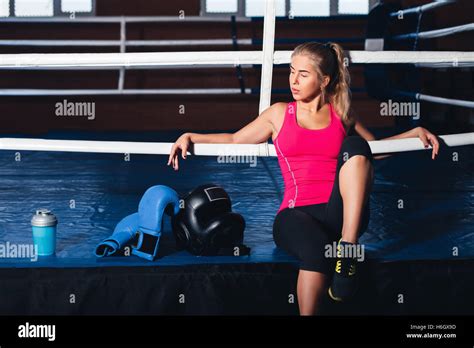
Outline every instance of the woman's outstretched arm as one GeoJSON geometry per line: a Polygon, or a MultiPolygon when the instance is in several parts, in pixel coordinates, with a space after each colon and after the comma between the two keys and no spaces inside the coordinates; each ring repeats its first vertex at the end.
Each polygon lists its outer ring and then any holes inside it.
{"type": "MultiPolygon", "coordinates": [[[[422,127],[417,127],[407,131],[387,138],[379,139],[380,140],[391,140],[395,139],[416,138],[420,138],[426,148],[431,145],[433,149],[432,154],[432,159],[435,159],[435,156],[438,155],[439,149],[439,143],[435,135],[430,132],[426,129],[422,127]]],[[[360,121],[356,121],[355,128],[356,132],[362,137],[368,141],[376,140],[375,136],[366,128],[362,125],[360,121]]],[[[392,156],[388,154],[386,155],[375,155],[373,159],[380,159],[392,156]]]]}
{"type": "Polygon", "coordinates": [[[282,112],[286,106],[286,103],[275,103],[264,111],[251,122],[235,133],[217,133],[213,134],[185,133],[181,135],[173,145],[171,149],[167,165],[172,164],[175,170],[179,169],[178,157],[180,151],[182,159],[186,159],[186,153],[191,143],[209,143],[218,144],[222,143],[241,144],[258,144],[266,141],[272,136],[274,127],[272,121],[275,117],[275,113],[282,112]]]}

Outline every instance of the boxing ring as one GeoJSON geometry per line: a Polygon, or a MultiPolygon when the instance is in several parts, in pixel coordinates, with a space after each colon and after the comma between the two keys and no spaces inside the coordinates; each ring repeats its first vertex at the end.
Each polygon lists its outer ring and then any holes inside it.
{"type": "MultiPolygon", "coordinates": [[[[30,215],[41,205],[46,205],[59,217],[57,255],[36,260],[16,258],[0,258],[0,277],[8,281],[0,289],[0,312],[4,315],[73,314],[298,314],[296,301],[288,301],[289,295],[296,294],[297,260],[275,247],[272,235],[273,220],[283,195],[283,187],[273,144],[195,144],[177,174],[166,165],[167,156],[180,131],[173,132],[129,133],[101,135],[78,133],[71,139],[70,134],[50,133],[44,138],[0,136],[2,203],[0,240],[14,244],[28,243],[31,236],[30,215]],[[148,187],[159,184],[173,187],[181,197],[195,187],[208,182],[217,183],[226,189],[232,199],[233,209],[246,219],[245,243],[252,248],[249,256],[196,256],[176,249],[169,222],[166,218],[157,260],[152,261],[124,256],[97,258],[93,252],[96,245],[111,233],[121,218],[135,211],[141,197],[148,187]],[[236,156],[256,162],[218,163],[215,156],[236,156]],[[20,151],[22,155],[22,170],[11,159],[20,151]],[[78,299],[74,304],[62,300],[72,294],[78,299]],[[133,155],[133,161],[123,162],[123,154],[133,155]],[[179,300],[184,294],[185,302],[179,300]]],[[[371,199],[371,218],[368,230],[361,239],[369,259],[364,265],[364,288],[356,302],[345,305],[327,304],[329,314],[473,314],[474,303],[470,298],[474,285],[469,276],[474,265],[474,241],[472,234],[474,215],[472,192],[474,185],[474,132],[440,135],[440,157],[432,162],[419,139],[369,141],[373,154],[397,154],[391,158],[375,162],[376,179],[371,199]],[[402,306],[392,299],[402,292],[408,298],[402,306]],[[400,199],[407,202],[405,209],[395,209],[400,199]],[[462,161],[452,161],[454,151],[462,161]]],[[[0,54],[0,69],[133,69],[186,66],[262,65],[259,112],[270,106],[273,65],[289,64],[291,51],[274,51],[275,33],[275,10],[273,1],[266,0],[263,51],[212,52],[106,53],[62,54],[0,54]]],[[[367,51],[348,52],[350,64],[390,65],[409,64],[449,66],[454,63],[465,66],[474,65],[474,52],[367,51]]],[[[18,90],[0,90],[0,96],[66,95],[64,91],[18,90]]],[[[95,90],[83,91],[83,95],[118,94],[135,93],[120,89],[116,92],[95,90]]],[[[455,105],[473,109],[473,101],[457,100],[455,105]]],[[[373,131],[378,138],[388,130],[373,131]]],[[[81,95],[80,91],[70,90],[71,94],[81,95]]]]}

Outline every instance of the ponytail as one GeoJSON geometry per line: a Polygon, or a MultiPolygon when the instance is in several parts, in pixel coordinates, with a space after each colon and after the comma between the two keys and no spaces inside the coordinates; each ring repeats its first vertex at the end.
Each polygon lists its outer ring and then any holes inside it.
{"type": "Polygon", "coordinates": [[[336,64],[334,73],[330,83],[332,85],[330,89],[331,102],[335,109],[342,119],[347,126],[353,125],[354,121],[351,114],[351,102],[350,79],[350,75],[347,66],[348,58],[346,58],[342,47],[336,43],[329,43],[328,46],[334,52],[336,59],[336,64]]]}

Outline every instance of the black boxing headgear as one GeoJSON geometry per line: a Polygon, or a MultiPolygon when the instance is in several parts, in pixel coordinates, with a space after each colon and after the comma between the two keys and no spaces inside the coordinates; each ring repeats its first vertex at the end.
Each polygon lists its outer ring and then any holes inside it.
{"type": "Polygon", "coordinates": [[[196,188],[184,198],[184,207],[180,209],[179,213],[172,217],[172,225],[178,248],[183,248],[196,255],[222,255],[231,254],[237,247],[237,254],[242,255],[248,253],[248,248],[242,245],[245,226],[244,218],[239,214],[232,212],[232,207],[230,198],[225,190],[220,186],[213,184],[206,184],[196,188]]]}

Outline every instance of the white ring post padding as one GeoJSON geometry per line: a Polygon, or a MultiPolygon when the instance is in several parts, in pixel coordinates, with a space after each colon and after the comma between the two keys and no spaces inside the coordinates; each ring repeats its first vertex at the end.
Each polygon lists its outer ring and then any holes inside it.
{"type": "MultiPolygon", "coordinates": [[[[260,65],[263,60],[263,51],[205,51],[195,52],[167,52],[115,53],[88,53],[34,54],[0,54],[0,68],[9,68],[18,69],[22,67],[27,68],[62,68],[94,67],[98,68],[111,67],[141,68],[145,66],[151,68],[155,66],[173,66],[180,65],[189,66],[212,65],[216,66],[249,64],[260,65]]],[[[457,64],[474,62],[474,52],[448,51],[349,51],[351,64],[367,63],[380,63],[389,64],[406,63],[410,64],[423,63],[452,63],[454,68],[457,64]]],[[[291,51],[274,51],[274,64],[289,64],[291,60],[291,51]]]]}
{"type": "MultiPolygon", "coordinates": [[[[271,105],[271,91],[272,85],[273,63],[274,45],[275,33],[275,18],[276,14],[274,0],[266,0],[265,5],[266,5],[264,19],[263,37],[262,52],[263,52],[262,63],[261,83],[260,90],[259,115],[271,105]]],[[[264,143],[265,145],[266,155],[269,156],[268,141],[264,143]]]]}
{"type": "Polygon", "coordinates": [[[263,40],[262,50],[263,54],[262,61],[261,85],[260,89],[260,93],[259,114],[270,106],[271,100],[272,75],[273,71],[274,38],[275,36],[275,13],[274,0],[266,0],[266,6],[264,19],[263,40]]]}
{"type": "MultiPolygon", "coordinates": [[[[153,154],[169,155],[173,143],[145,142],[98,141],[76,140],[60,140],[17,138],[0,138],[0,150],[33,151],[85,152],[90,153],[153,154]]],[[[261,144],[194,144],[193,149],[193,153],[188,152],[189,155],[208,156],[267,156],[264,142],[261,144]]],[[[423,150],[427,150],[419,138],[387,140],[368,141],[373,154],[379,154],[423,150]]],[[[439,137],[449,146],[455,146],[474,145],[474,132],[457,134],[445,135],[439,137]]],[[[274,145],[269,145],[269,155],[275,158],[276,154],[274,145]]]]}
{"type": "MultiPolygon", "coordinates": [[[[126,43],[125,45],[126,39],[126,32],[127,34],[126,23],[123,17],[120,23],[120,52],[125,54],[126,50],[126,43]]],[[[125,80],[125,73],[126,69],[123,66],[119,71],[118,88],[121,92],[124,88],[125,80]]]]}

